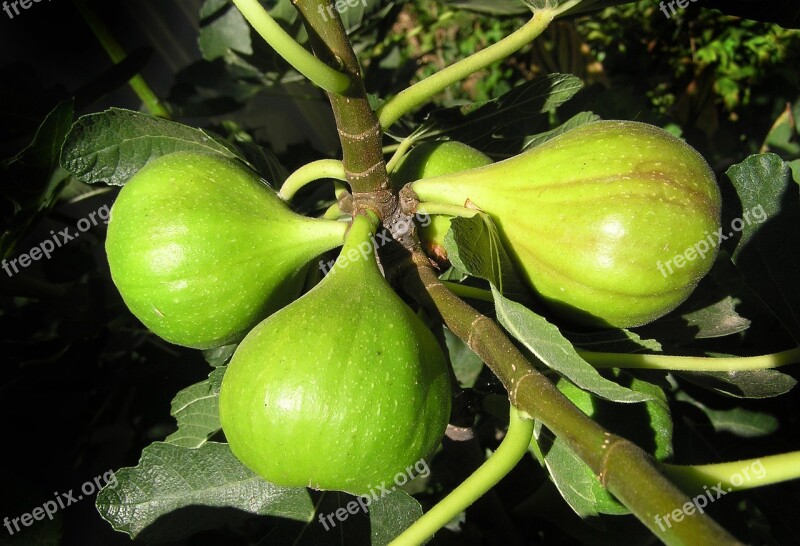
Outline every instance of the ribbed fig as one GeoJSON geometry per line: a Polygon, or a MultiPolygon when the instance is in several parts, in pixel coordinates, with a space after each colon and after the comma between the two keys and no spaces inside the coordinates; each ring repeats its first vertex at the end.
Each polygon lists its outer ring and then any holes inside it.
{"type": "Polygon", "coordinates": [[[236,350],[224,376],[218,403],[222,427],[234,455],[253,471],[274,484],[364,494],[382,484],[391,484],[394,476],[429,455],[441,439],[449,419],[451,386],[444,355],[432,333],[407,305],[393,292],[379,271],[371,240],[370,223],[365,216],[357,216],[333,270],[307,294],[263,321],[247,335],[236,350]]]}
{"type": "Polygon", "coordinates": [[[263,318],[296,298],[302,287],[305,266],[318,255],[341,244],[347,227],[344,223],[306,218],[294,213],[268,185],[242,164],[222,157],[190,152],[178,152],[160,157],[150,162],[133,176],[122,189],[111,210],[106,247],[112,278],[129,308],[150,330],[170,342],[196,348],[208,348],[237,341],[263,318]]]}
{"type": "Polygon", "coordinates": [[[706,162],[694,149],[662,129],[642,123],[625,121],[600,121],[578,127],[515,157],[484,167],[414,182],[412,188],[422,201],[464,206],[467,202],[491,215],[498,225],[507,248],[530,285],[555,312],[578,322],[604,326],[627,327],[647,323],[669,312],[684,301],[712,265],[717,252],[715,235],[720,226],[720,194],[714,175],[706,162]]]}

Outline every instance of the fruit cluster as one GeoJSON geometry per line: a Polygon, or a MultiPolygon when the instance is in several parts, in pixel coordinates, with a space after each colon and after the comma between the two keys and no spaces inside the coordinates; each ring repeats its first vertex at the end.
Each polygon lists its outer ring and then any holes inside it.
{"type": "MultiPolygon", "coordinates": [[[[219,402],[220,419],[232,452],[245,464],[272,483],[362,493],[430,454],[442,437],[449,417],[451,386],[445,356],[431,331],[388,285],[379,268],[371,241],[378,219],[360,214],[350,223],[301,217],[247,167],[227,158],[179,151],[151,161],[125,185],[112,209],[106,248],[113,278],[130,310],[152,331],[170,342],[203,349],[240,341],[224,377],[219,402]],[[301,296],[307,266],[317,255],[345,244],[333,268],[320,283],[301,296]]],[[[468,215],[480,211],[491,216],[512,259],[534,293],[558,316],[579,323],[607,327],[627,327],[647,323],[679,306],[713,264],[714,252],[665,277],[656,265],[719,229],[721,197],[713,174],[699,153],[661,129],[640,123],[611,121],[586,124],[512,158],[497,163],[471,147],[455,142],[421,144],[403,159],[392,175],[395,185],[408,184],[423,205],[447,205],[468,215]]],[[[442,257],[450,218],[442,215],[420,234],[428,249],[442,257]]]]}

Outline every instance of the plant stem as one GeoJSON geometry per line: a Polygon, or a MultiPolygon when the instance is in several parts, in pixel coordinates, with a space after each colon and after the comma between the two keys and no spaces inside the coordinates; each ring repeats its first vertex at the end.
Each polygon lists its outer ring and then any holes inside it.
{"type": "Polygon", "coordinates": [[[750,357],[703,357],[614,353],[606,352],[597,352],[582,350],[577,351],[582,358],[597,368],[619,368],[652,369],[682,371],[715,371],[719,372],[770,369],[800,362],[800,348],[794,348],[776,353],[750,357]]]}
{"type": "Polygon", "coordinates": [[[449,494],[389,544],[393,546],[405,546],[422,544],[437,531],[443,527],[453,518],[481,497],[510,472],[526,453],[532,437],[534,423],[532,419],[522,415],[515,407],[511,405],[509,427],[505,437],[495,452],[472,474],[449,494]]]}
{"type": "Polygon", "coordinates": [[[454,334],[465,342],[494,372],[508,391],[511,404],[540,421],[557,436],[597,475],[600,482],[665,543],[671,545],[713,544],[718,545],[741,544],[705,514],[692,514],[664,530],[659,528],[656,517],[667,514],[689,502],[689,498],[660,473],[653,459],[638,446],[606,431],[573,404],[519,352],[496,322],[481,314],[447,290],[430,267],[426,256],[414,254],[411,259],[415,265],[401,272],[404,286],[430,313],[441,319],[454,334]]]}
{"type": "Polygon", "coordinates": [[[325,178],[331,178],[342,181],[346,180],[344,169],[342,162],[337,160],[328,159],[315,161],[307,164],[294,171],[284,182],[279,193],[281,197],[287,201],[290,201],[298,191],[308,184],[317,180],[325,178]]]}
{"type": "Polygon", "coordinates": [[[356,210],[367,208],[374,210],[384,220],[397,209],[397,198],[392,194],[382,150],[382,132],[374,112],[370,106],[361,76],[360,66],[337,10],[332,10],[334,17],[328,17],[325,12],[330,3],[323,0],[294,1],[304,20],[314,52],[320,59],[342,66],[342,70],[350,77],[351,85],[344,94],[328,92],[343,150],[343,163],[347,180],[352,190],[356,210]]]}
{"type": "Polygon", "coordinates": [[[345,93],[351,85],[351,79],[348,75],[338,71],[320,60],[306,50],[273,19],[258,0],[232,0],[236,6],[256,31],[276,52],[299,72],[305,76],[313,83],[324,90],[331,93],[345,93]]]}
{"type": "Polygon", "coordinates": [[[416,205],[416,212],[420,214],[431,215],[445,215],[459,217],[470,218],[476,215],[479,211],[460,206],[430,202],[422,202],[416,205]]]}
{"type": "Polygon", "coordinates": [[[664,472],[678,485],[689,494],[702,493],[709,487],[717,486],[722,488],[726,492],[750,489],[800,478],[800,451],[793,452],[733,462],[690,466],[666,464],[661,465],[664,472]]]}
{"type": "MultiPolygon", "coordinates": [[[[95,11],[88,5],[86,0],[73,0],[73,3],[113,63],[118,64],[126,58],[127,54],[106,25],[95,11]]],[[[149,85],[141,74],[136,74],[127,82],[151,114],[166,119],[171,119],[170,113],[149,85]]]]}
{"type": "Polygon", "coordinates": [[[398,145],[396,150],[391,159],[387,163],[386,169],[389,173],[393,172],[399,162],[412,146],[414,141],[410,138],[406,138],[398,145]]]}
{"type": "Polygon", "coordinates": [[[334,203],[326,210],[322,217],[322,218],[330,220],[337,220],[344,215],[343,214],[338,203],[334,203]]]}
{"type": "Polygon", "coordinates": [[[489,302],[493,302],[494,299],[490,291],[475,287],[467,286],[457,283],[446,281],[441,281],[444,286],[454,294],[460,297],[489,302]]]}
{"type": "Polygon", "coordinates": [[[529,43],[543,32],[560,11],[552,9],[537,9],[530,20],[516,31],[494,44],[470,56],[455,63],[402,91],[385,102],[378,110],[378,117],[382,129],[386,130],[405,114],[418,107],[451,85],[511,55],[529,43]]]}

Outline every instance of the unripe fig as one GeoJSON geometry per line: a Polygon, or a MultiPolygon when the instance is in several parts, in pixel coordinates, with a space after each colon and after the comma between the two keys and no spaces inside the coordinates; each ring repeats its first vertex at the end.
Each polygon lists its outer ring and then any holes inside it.
{"type": "Polygon", "coordinates": [[[398,187],[416,180],[454,173],[491,164],[491,158],[474,148],[458,141],[434,141],[423,143],[413,149],[401,159],[392,174],[393,183],[398,187]]]}
{"type": "Polygon", "coordinates": [[[106,247],[112,278],[129,308],[150,330],[170,342],[196,348],[209,348],[237,341],[263,318],[296,298],[301,290],[305,267],[314,257],[341,244],[347,227],[344,223],[306,218],[294,213],[270,187],[244,165],[221,157],[191,152],[178,152],[162,156],[150,162],[133,176],[122,189],[111,210],[106,247]]]}
{"type": "Polygon", "coordinates": [[[357,215],[335,266],[318,285],[293,303],[264,320],[247,335],[236,350],[223,379],[219,401],[221,425],[234,455],[253,471],[274,484],[364,494],[382,484],[391,484],[395,476],[431,453],[441,439],[449,419],[451,388],[445,358],[433,334],[389,286],[378,269],[368,219],[357,215]]]}
{"type": "Polygon", "coordinates": [[[469,203],[491,215],[495,219],[508,250],[531,286],[554,311],[574,321],[594,325],[624,327],[642,325],[664,315],[682,303],[713,264],[717,251],[714,236],[720,225],[720,193],[712,170],[694,149],[662,129],[642,123],[625,121],[600,121],[578,127],[515,157],[484,167],[414,182],[411,187],[422,201],[464,206],[469,203]]]}
{"type": "MultiPolygon", "coordinates": [[[[405,184],[416,180],[450,174],[491,164],[493,159],[474,148],[457,141],[434,141],[424,143],[416,147],[403,157],[391,175],[394,187],[400,188],[405,184]]],[[[419,227],[419,236],[427,253],[441,262],[446,262],[447,254],[443,242],[450,225],[450,216],[434,215],[428,225],[419,227]]]]}

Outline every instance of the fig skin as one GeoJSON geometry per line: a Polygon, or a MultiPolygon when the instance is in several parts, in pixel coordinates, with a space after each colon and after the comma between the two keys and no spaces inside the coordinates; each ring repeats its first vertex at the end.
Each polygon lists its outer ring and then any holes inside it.
{"type": "Polygon", "coordinates": [[[391,176],[394,185],[398,188],[405,184],[416,180],[444,175],[492,164],[492,159],[473,147],[457,141],[433,141],[423,143],[417,146],[401,159],[391,176]]]}
{"type": "Polygon", "coordinates": [[[578,323],[605,327],[630,327],[645,324],[663,316],[683,302],[711,267],[717,254],[715,234],[720,227],[720,195],[714,174],[704,159],[689,145],[660,128],[638,122],[622,121],[598,121],[575,128],[529,151],[489,166],[413,182],[411,187],[422,201],[476,207],[492,216],[515,263],[532,288],[556,314],[578,323]],[[677,267],[673,259],[695,247],[694,258],[677,267]],[[710,247],[702,258],[694,245],[710,247]]]}
{"type": "Polygon", "coordinates": [[[202,349],[223,345],[237,341],[262,319],[296,298],[302,287],[306,265],[318,255],[343,243],[346,223],[305,218],[293,212],[271,187],[241,163],[221,157],[192,152],[177,152],[156,158],[147,164],[126,183],[111,209],[105,246],[112,277],[126,304],[136,317],[158,336],[175,344],[202,349]]]}
{"type": "Polygon", "coordinates": [[[307,294],[263,321],[248,334],[236,350],[223,379],[219,401],[220,422],[233,454],[244,464],[265,479],[277,485],[343,491],[360,496],[381,485],[393,485],[394,477],[430,454],[442,439],[449,418],[451,401],[451,385],[446,360],[435,337],[416,314],[394,293],[380,273],[370,239],[369,220],[357,215],[338,260],[329,274],[307,294]]]}

